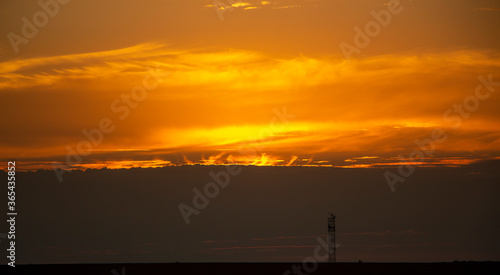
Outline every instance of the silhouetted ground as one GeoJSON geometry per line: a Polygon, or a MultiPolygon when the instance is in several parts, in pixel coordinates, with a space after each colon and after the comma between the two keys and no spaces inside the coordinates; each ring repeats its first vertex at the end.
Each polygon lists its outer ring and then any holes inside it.
{"type": "MultiPolygon", "coordinates": [[[[61,263],[202,262],[270,262],[299,261],[313,254],[319,236],[325,238],[327,213],[332,210],[337,216],[336,240],[340,245],[337,256],[343,261],[354,262],[360,259],[370,262],[448,262],[467,259],[489,261],[500,261],[500,218],[498,214],[500,187],[500,159],[457,168],[418,168],[405,182],[396,184],[396,190],[393,194],[384,178],[384,169],[347,169],[308,167],[244,167],[241,174],[230,178],[230,182],[198,215],[192,214],[188,226],[179,209],[179,204],[184,203],[192,207],[194,196],[193,188],[204,190],[206,183],[213,181],[210,172],[218,173],[226,170],[226,166],[188,166],[125,170],[91,169],[66,174],[63,183],[58,182],[54,171],[25,172],[16,174],[16,206],[19,212],[16,222],[16,264],[61,263]]],[[[7,241],[3,238],[0,247],[0,264],[6,264],[7,241]]],[[[7,205],[7,192],[0,196],[0,205],[7,205]]],[[[6,172],[0,172],[0,178],[7,178],[6,172]]],[[[5,232],[6,227],[0,227],[0,234],[5,232]]],[[[395,174],[399,168],[391,168],[395,174]]]]}
{"type": "Polygon", "coordinates": [[[292,266],[300,266],[303,274],[313,274],[317,275],[324,274],[396,274],[400,275],[419,274],[500,274],[500,262],[455,262],[451,263],[322,263],[318,265],[316,269],[309,273],[305,272],[302,268],[302,263],[189,263],[137,264],[71,264],[49,265],[21,265],[14,268],[7,266],[1,266],[1,274],[101,274],[126,275],[143,274],[147,275],[162,274],[272,274],[280,275],[283,274],[302,274],[293,272],[292,266]]]}

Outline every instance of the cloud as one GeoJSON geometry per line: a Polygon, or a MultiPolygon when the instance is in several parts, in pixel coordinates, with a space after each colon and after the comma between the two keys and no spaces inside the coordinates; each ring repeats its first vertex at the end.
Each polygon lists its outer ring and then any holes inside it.
{"type": "Polygon", "coordinates": [[[431,233],[422,232],[418,232],[414,230],[395,231],[385,230],[387,231],[377,232],[351,232],[341,234],[343,235],[364,236],[379,236],[398,235],[428,235],[431,233]]]}
{"type": "MultiPolygon", "coordinates": [[[[215,4],[210,4],[204,5],[204,7],[211,8],[216,8],[224,11],[226,10],[231,11],[235,8],[243,8],[243,10],[249,10],[260,9],[269,7],[271,9],[285,9],[307,7],[315,7],[319,5],[309,3],[305,4],[299,1],[294,1],[298,4],[281,5],[279,1],[252,1],[248,2],[240,1],[234,3],[230,1],[221,0],[221,1],[215,4]]],[[[311,1],[314,2],[316,1],[311,1]]]]}
{"type": "Polygon", "coordinates": [[[292,156],[290,160],[287,164],[287,166],[289,166],[293,164],[298,158],[298,156],[292,156]]]}
{"type": "MultiPolygon", "coordinates": [[[[65,156],[67,145],[74,146],[83,139],[82,130],[96,128],[101,118],[110,118],[117,126],[112,135],[107,135],[92,156],[96,164],[113,151],[125,161],[141,155],[153,158],[151,151],[167,155],[176,152],[193,163],[218,164],[232,162],[259,165],[320,165],[341,166],[392,165],[389,157],[406,156],[418,147],[414,141],[429,139],[434,128],[443,128],[449,136],[445,144],[436,144],[436,152],[444,154],[427,161],[426,165],[459,165],[487,157],[497,157],[500,150],[499,103],[494,92],[489,99],[480,101],[478,109],[455,130],[443,118],[444,112],[473,95],[478,84],[478,76],[492,75],[495,82],[500,74],[500,58],[490,52],[468,50],[422,54],[385,55],[354,59],[349,63],[333,57],[315,57],[301,56],[276,58],[260,52],[229,49],[213,50],[176,50],[161,44],[147,43],[125,48],[90,53],[8,60],[0,63],[0,78],[7,79],[0,85],[0,92],[4,98],[0,106],[7,113],[13,114],[14,119],[0,118],[0,122],[12,129],[0,138],[0,143],[4,149],[0,158],[21,152],[36,163],[65,156]],[[131,116],[122,122],[109,106],[113,101],[129,94],[151,68],[157,68],[163,83],[148,95],[146,99],[131,110],[131,116]],[[264,134],[274,116],[273,110],[285,107],[295,118],[279,130],[264,134]],[[238,148],[245,144],[259,148],[252,157],[238,153],[238,148]],[[468,160],[449,159],[463,156],[467,155],[468,160]],[[127,148],[137,148],[132,152],[121,151],[127,148]],[[13,106],[10,102],[23,102],[13,106]]],[[[164,158],[174,164],[190,163],[180,159],[164,158]]]]}
{"type": "Polygon", "coordinates": [[[295,245],[276,245],[274,246],[242,246],[226,247],[212,248],[212,250],[220,251],[221,250],[239,250],[256,249],[260,250],[261,249],[287,249],[306,248],[314,248],[318,246],[310,245],[301,245],[303,246],[295,245]]]}
{"type": "Polygon", "coordinates": [[[0,79],[6,80],[0,84],[0,91],[8,88],[12,88],[16,89],[26,87],[45,86],[56,85],[66,80],[85,79],[101,79],[117,75],[115,74],[136,75],[142,75],[146,72],[146,67],[156,65],[150,59],[160,57],[171,56],[179,53],[167,51],[163,45],[149,43],[113,50],[78,54],[8,60],[0,63],[0,79]]]}
{"type": "Polygon", "coordinates": [[[359,235],[376,236],[382,236],[392,234],[394,233],[390,231],[385,231],[383,232],[357,232],[347,233],[343,233],[343,235],[359,235]]]}

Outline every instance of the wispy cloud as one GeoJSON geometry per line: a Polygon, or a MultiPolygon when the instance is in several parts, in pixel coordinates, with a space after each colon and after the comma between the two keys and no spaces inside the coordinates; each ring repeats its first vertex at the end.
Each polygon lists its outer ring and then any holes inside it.
{"type": "Polygon", "coordinates": [[[393,231],[392,231],[388,230],[387,231],[375,232],[353,232],[343,233],[343,235],[350,236],[379,236],[398,235],[429,235],[430,233],[423,232],[419,232],[414,230],[393,231]]]}
{"type": "MultiPolygon", "coordinates": [[[[309,165],[363,167],[398,165],[399,160],[389,158],[405,155],[418,147],[413,140],[428,138],[434,127],[451,128],[443,119],[443,112],[475,92],[478,75],[494,74],[495,82],[500,71],[500,58],[486,51],[460,51],[430,54],[385,55],[354,59],[349,63],[333,57],[306,57],[273,58],[261,52],[238,50],[176,50],[161,44],[147,43],[121,49],[78,54],[10,60],[0,63],[0,92],[12,101],[25,102],[15,108],[4,101],[0,103],[5,112],[22,112],[15,120],[22,125],[29,121],[31,126],[7,133],[0,138],[0,143],[5,149],[0,157],[21,151],[30,152],[31,161],[37,163],[65,156],[65,146],[82,140],[81,130],[99,126],[94,123],[104,117],[117,116],[110,111],[110,103],[142,82],[142,77],[151,67],[168,76],[157,89],[148,96],[147,109],[142,110],[103,143],[86,163],[98,166],[101,162],[136,159],[141,155],[154,160],[169,161],[173,164],[224,164],[232,162],[255,165],[309,165]],[[286,127],[260,138],[262,129],[268,127],[272,109],[285,105],[297,118],[286,127]],[[238,148],[244,144],[265,149],[250,157],[238,153],[238,148]],[[174,152],[187,158],[170,158],[174,152]],[[136,148],[136,151],[123,151],[124,148],[136,148]],[[28,93],[31,100],[23,100],[28,93]]],[[[488,157],[497,157],[500,150],[500,130],[497,120],[498,100],[481,101],[481,109],[450,134],[446,143],[435,148],[441,153],[423,161],[419,165],[465,165],[488,157]]]]}
{"type": "Polygon", "coordinates": [[[291,3],[287,5],[283,5],[281,1],[240,1],[235,3],[229,2],[224,1],[226,0],[222,0],[218,5],[210,4],[204,5],[205,7],[210,8],[216,8],[222,10],[231,10],[234,8],[241,8],[244,10],[251,10],[264,8],[275,9],[284,9],[297,8],[310,7],[314,7],[318,6],[317,1],[307,1],[311,3],[309,3],[302,1],[293,1],[298,4],[291,3]]]}
{"type": "Polygon", "coordinates": [[[216,251],[225,250],[247,250],[252,249],[250,250],[258,249],[256,250],[267,249],[287,249],[306,248],[313,248],[318,246],[310,245],[304,245],[300,246],[296,245],[276,245],[274,246],[241,246],[227,247],[211,248],[211,249],[216,251]]]}

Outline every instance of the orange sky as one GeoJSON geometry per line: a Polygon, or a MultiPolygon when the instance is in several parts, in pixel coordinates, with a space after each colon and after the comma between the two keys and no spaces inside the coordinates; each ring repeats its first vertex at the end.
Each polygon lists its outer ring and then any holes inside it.
{"type": "Polygon", "coordinates": [[[369,167],[375,165],[398,165],[398,156],[406,158],[418,147],[414,141],[432,138],[433,129],[440,128],[446,133],[447,140],[437,144],[435,150],[422,165],[463,165],[479,160],[500,157],[499,86],[494,86],[494,91],[482,88],[482,95],[489,94],[488,98],[477,99],[478,105],[467,118],[454,111],[443,117],[455,105],[477,96],[478,77],[500,83],[500,41],[495,27],[500,25],[500,4],[493,1],[400,1],[402,12],[392,15],[390,23],[363,49],[346,61],[339,46],[343,42],[355,45],[355,27],[364,28],[373,18],[370,12],[387,9],[388,1],[306,1],[243,1],[218,12],[211,1],[178,1],[174,0],[74,1],[60,7],[27,43],[18,44],[16,53],[7,33],[22,35],[23,15],[30,20],[42,7],[29,1],[4,1],[1,5],[0,31],[5,34],[0,44],[0,103],[1,115],[0,159],[4,161],[17,160],[25,169],[48,168],[54,160],[67,167],[82,168],[155,167],[165,165],[196,164],[309,165],[369,167]],[[68,164],[68,153],[90,139],[81,132],[100,128],[104,119],[112,129],[79,160],[68,164]]]}

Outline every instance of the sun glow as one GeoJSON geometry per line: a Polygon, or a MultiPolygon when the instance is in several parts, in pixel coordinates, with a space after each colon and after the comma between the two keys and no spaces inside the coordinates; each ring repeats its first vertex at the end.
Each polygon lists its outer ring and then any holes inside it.
{"type": "MultiPolygon", "coordinates": [[[[196,51],[174,50],[160,44],[146,43],[126,48],[90,53],[8,60],[0,63],[0,78],[7,80],[0,84],[0,92],[7,100],[0,102],[5,112],[24,114],[17,117],[17,123],[33,125],[20,137],[8,131],[1,139],[10,145],[0,153],[3,158],[13,154],[26,157],[23,161],[45,167],[48,161],[65,162],[68,154],[67,147],[76,148],[79,142],[88,139],[81,131],[97,128],[103,118],[111,118],[117,130],[103,137],[103,141],[82,164],[87,167],[99,167],[102,162],[124,160],[123,167],[130,167],[129,160],[158,159],[171,162],[161,165],[209,165],[234,163],[244,165],[367,167],[392,164],[386,159],[399,155],[407,155],[418,147],[414,140],[426,140],[436,128],[443,128],[448,136],[445,144],[436,144],[435,150],[445,157],[460,156],[469,151],[489,152],[479,158],[497,157],[500,150],[500,129],[495,119],[500,100],[481,100],[481,109],[462,121],[458,130],[442,114],[474,93],[478,74],[486,76],[500,68],[500,60],[483,52],[459,51],[439,54],[376,56],[345,62],[335,58],[299,56],[276,58],[261,52],[245,50],[196,51]],[[162,83],[140,100],[132,101],[131,91],[153,70],[162,83]],[[22,100],[26,94],[32,94],[32,99],[15,108],[5,102],[22,100]],[[443,60],[456,72],[457,76],[452,82],[443,68],[443,60]],[[110,104],[117,100],[121,100],[120,113],[110,104]],[[426,83],[414,80],[426,71],[426,83]],[[363,159],[358,156],[380,156],[380,159],[363,159]],[[41,101],[45,102],[43,116],[40,111],[41,101]],[[49,94],[54,100],[44,101],[49,94]]],[[[449,162],[417,163],[417,165],[454,165],[449,162]]],[[[137,164],[145,168],[149,164],[137,164]]]]}

